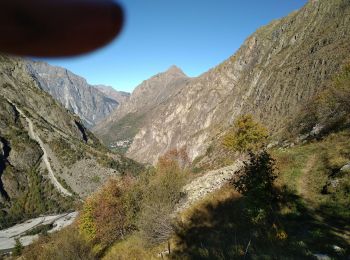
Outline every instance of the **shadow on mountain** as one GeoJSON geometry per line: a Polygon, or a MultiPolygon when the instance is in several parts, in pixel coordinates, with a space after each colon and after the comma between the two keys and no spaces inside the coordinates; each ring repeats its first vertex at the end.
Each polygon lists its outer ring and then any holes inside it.
{"type": "Polygon", "coordinates": [[[349,244],[344,237],[346,224],[346,220],[334,213],[328,214],[329,208],[323,207],[313,210],[308,209],[302,199],[284,187],[279,192],[279,205],[261,205],[261,210],[249,205],[256,205],[247,197],[231,197],[220,202],[210,202],[193,210],[190,217],[176,224],[176,250],[172,254],[172,259],[316,259],[315,254],[327,255],[333,259],[346,259],[349,254],[349,244]],[[271,209],[270,214],[262,209],[271,209]],[[331,214],[332,220],[328,219],[331,214]]]}

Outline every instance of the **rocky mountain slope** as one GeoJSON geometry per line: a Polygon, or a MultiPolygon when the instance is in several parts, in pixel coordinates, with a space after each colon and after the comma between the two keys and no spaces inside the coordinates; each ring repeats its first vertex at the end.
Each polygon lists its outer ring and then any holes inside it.
{"type": "Polygon", "coordinates": [[[121,91],[116,91],[113,87],[109,86],[101,85],[94,85],[93,87],[97,89],[101,92],[105,94],[106,96],[115,100],[120,104],[125,102],[129,99],[131,94],[127,92],[121,91]]]}
{"type": "Polygon", "coordinates": [[[27,61],[17,58],[10,58],[6,56],[0,56],[0,221],[0,226],[9,225],[24,218],[36,216],[48,212],[52,213],[71,208],[72,202],[78,198],[87,196],[111,176],[118,176],[124,173],[134,173],[139,166],[130,160],[109,152],[98,141],[82,124],[80,119],[63,107],[47,93],[41,89],[33,75],[27,72],[27,61]]]}
{"type": "Polygon", "coordinates": [[[117,106],[128,98],[128,93],[115,91],[113,88],[100,85],[96,87],[88,84],[84,78],[76,75],[64,68],[52,66],[44,62],[32,61],[27,60],[27,69],[40,87],[51,95],[63,105],[63,106],[77,115],[82,119],[85,126],[90,128],[110,114],[117,106]]]}
{"type": "MultiPolygon", "coordinates": [[[[225,131],[238,115],[250,113],[268,127],[275,136],[282,131],[289,119],[297,115],[299,110],[319,92],[327,87],[329,81],[349,59],[350,42],[350,2],[346,0],[310,0],[302,9],[259,29],[245,41],[241,48],[231,57],[221,64],[200,76],[186,81],[173,92],[171,97],[165,100],[155,108],[150,116],[139,125],[131,146],[128,150],[127,155],[139,161],[154,163],[158,157],[170,148],[187,146],[190,158],[193,159],[203,154],[216,137],[225,131]]],[[[98,133],[113,136],[115,132],[110,124],[105,125],[106,120],[99,128],[98,133]]],[[[120,119],[117,114],[124,110],[117,111],[113,114],[115,123],[120,119]]]]}
{"type": "Polygon", "coordinates": [[[95,127],[93,130],[107,145],[113,146],[113,144],[117,145],[118,141],[126,144],[134,138],[140,127],[145,125],[146,122],[150,121],[154,114],[157,114],[158,107],[174,97],[186,84],[190,80],[177,66],[172,66],[167,71],[160,73],[149,79],[141,83],[133,92],[130,98],[127,102],[123,103],[109,116],[95,127]]]}

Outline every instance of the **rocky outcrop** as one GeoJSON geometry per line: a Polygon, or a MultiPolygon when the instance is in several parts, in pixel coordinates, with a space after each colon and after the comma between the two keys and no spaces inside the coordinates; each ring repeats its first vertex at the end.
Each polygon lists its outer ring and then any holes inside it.
{"type": "Polygon", "coordinates": [[[109,86],[101,85],[94,85],[93,87],[97,89],[101,92],[105,94],[105,96],[106,96],[113,99],[118,102],[118,104],[124,103],[125,102],[129,99],[131,94],[127,92],[121,91],[116,91],[113,87],[109,86]]]}
{"type": "MultiPolygon", "coordinates": [[[[247,39],[237,53],[218,66],[196,78],[187,80],[172,93],[171,97],[160,103],[140,125],[129,149],[127,155],[141,162],[155,163],[160,155],[171,149],[186,146],[191,160],[203,154],[211,143],[216,140],[216,136],[226,130],[239,115],[249,113],[268,127],[273,135],[277,135],[282,130],[288,120],[298,114],[299,110],[319,92],[327,87],[329,81],[349,58],[350,44],[350,2],[346,0],[319,0],[308,2],[302,9],[259,29],[247,39]]],[[[102,125],[98,132],[112,137],[115,133],[113,129],[102,125]]],[[[118,122],[120,118],[117,113],[126,114],[118,109],[108,120],[118,122]]],[[[141,98],[138,102],[144,104],[141,98]]],[[[146,96],[152,95],[146,92],[146,96]]]]}
{"type": "Polygon", "coordinates": [[[42,89],[51,95],[63,105],[63,106],[77,115],[82,119],[85,126],[90,128],[110,114],[119,104],[127,99],[127,94],[123,92],[119,93],[111,88],[106,89],[104,86],[95,86],[89,85],[85,79],[76,75],[64,68],[52,66],[44,62],[40,62],[27,60],[27,68],[29,72],[40,87],[42,89]]]}
{"type": "Polygon", "coordinates": [[[238,159],[235,163],[229,166],[222,168],[216,170],[210,171],[195,179],[184,187],[183,190],[184,198],[178,205],[176,212],[180,212],[183,211],[204,198],[209,194],[214,192],[220,189],[232,179],[243,166],[243,162],[238,159]]]}

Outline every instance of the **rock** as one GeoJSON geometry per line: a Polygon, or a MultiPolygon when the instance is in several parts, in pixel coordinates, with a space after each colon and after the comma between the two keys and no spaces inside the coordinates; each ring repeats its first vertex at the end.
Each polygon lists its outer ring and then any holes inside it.
{"type": "Polygon", "coordinates": [[[319,124],[315,125],[317,126],[314,126],[310,133],[311,136],[315,136],[319,135],[324,128],[325,127],[319,124]]]}
{"type": "Polygon", "coordinates": [[[344,249],[336,245],[332,245],[332,247],[334,251],[335,252],[339,254],[342,254],[346,251],[344,249]]]}
{"type": "Polygon", "coordinates": [[[314,254],[314,256],[315,256],[317,260],[330,260],[333,259],[328,256],[329,255],[322,254],[314,254]]]}
{"type": "Polygon", "coordinates": [[[341,172],[350,172],[350,162],[348,163],[341,168],[340,171],[341,172]]]}
{"type": "Polygon", "coordinates": [[[202,199],[207,195],[219,189],[226,184],[228,180],[232,179],[235,175],[241,168],[243,165],[242,161],[238,160],[233,164],[227,167],[222,168],[217,170],[210,171],[199,177],[195,179],[184,187],[182,192],[186,195],[178,205],[176,211],[176,212],[180,212],[184,210],[196,202],[202,199]]]}
{"type": "Polygon", "coordinates": [[[125,101],[128,98],[129,94],[125,92],[119,92],[110,87],[102,86],[104,85],[93,86],[88,84],[85,79],[63,68],[52,66],[44,62],[34,61],[27,60],[27,69],[34,79],[42,89],[51,95],[66,108],[80,117],[86,127],[90,128],[92,127],[110,114],[120,103],[125,101]]]}

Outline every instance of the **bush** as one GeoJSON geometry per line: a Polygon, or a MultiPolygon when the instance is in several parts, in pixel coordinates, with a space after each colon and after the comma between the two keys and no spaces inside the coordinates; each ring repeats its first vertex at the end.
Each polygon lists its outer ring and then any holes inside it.
{"type": "Polygon", "coordinates": [[[146,241],[150,244],[158,244],[168,239],[173,231],[172,220],[172,215],[176,205],[182,197],[181,191],[187,180],[187,171],[183,169],[185,165],[185,160],[183,160],[186,156],[172,156],[174,155],[185,154],[182,152],[171,152],[160,158],[155,170],[148,173],[149,180],[144,189],[141,211],[139,219],[139,228],[144,239],[146,241]],[[182,159],[178,161],[179,157],[182,159]]]}
{"type": "Polygon", "coordinates": [[[111,179],[101,190],[89,198],[87,200],[83,208],[79,222],[79,228],[82,235],[89,241],[102,250],[110,245],[117,240],[123,239],[130,232],[135,229],[134,220],[134,209],[133,202],[128,195],[131,188],[131,180],[126,179],[120,180],[111,179]]]}
{"type": "Polygon", "coordinates": [[[252,220],[252,224],[261,224],[269,221],[274,213],[274,206],[277,205],[277,193],[274,187],[274,182],[277,178],[275,171],[275,160],[265,151],[256,154],[250,153],[250,162],[244,162],[244,167],[238,174],[237,179],[233,180],[233,185],[236,190],[246,197],[248,204],[246,211],[247,216],[252,220]]]}
{"type": "Polygon", "coordinates": [[[269,200],[269,201],[274,198],[274,181],[276,180],[277,176],[275,172],[275,162],[273,158],[265,151],[256,154],[252,153],[249,154],[250,158],[249,162],[244,162],[244,167],[238,175],[238,179],[233,181],[233,185],[241,194],[249,196],[249,195],[253,195],[258,198],[263,198],[269,200]]]}
{"type": "Polygon", "coordinates": [[[15,242],[15,248],[14,248],[12,253],[14,257],[15,256],[20,256],[22,253],[24,247],[23,246],[18,237],[17,239],[16,237],[15,242]]]}
{"type": "Polygon", "coordinates": [[[257,151],[262,149],[266,144],[268,136],[268,132],[266,128],[260,124],[254,121],[253,117],[250,115],[245,115],[238,117],[233,126],[224,137],[223,144],[225,147],[231,150],[240,152],[257,151]]]}

